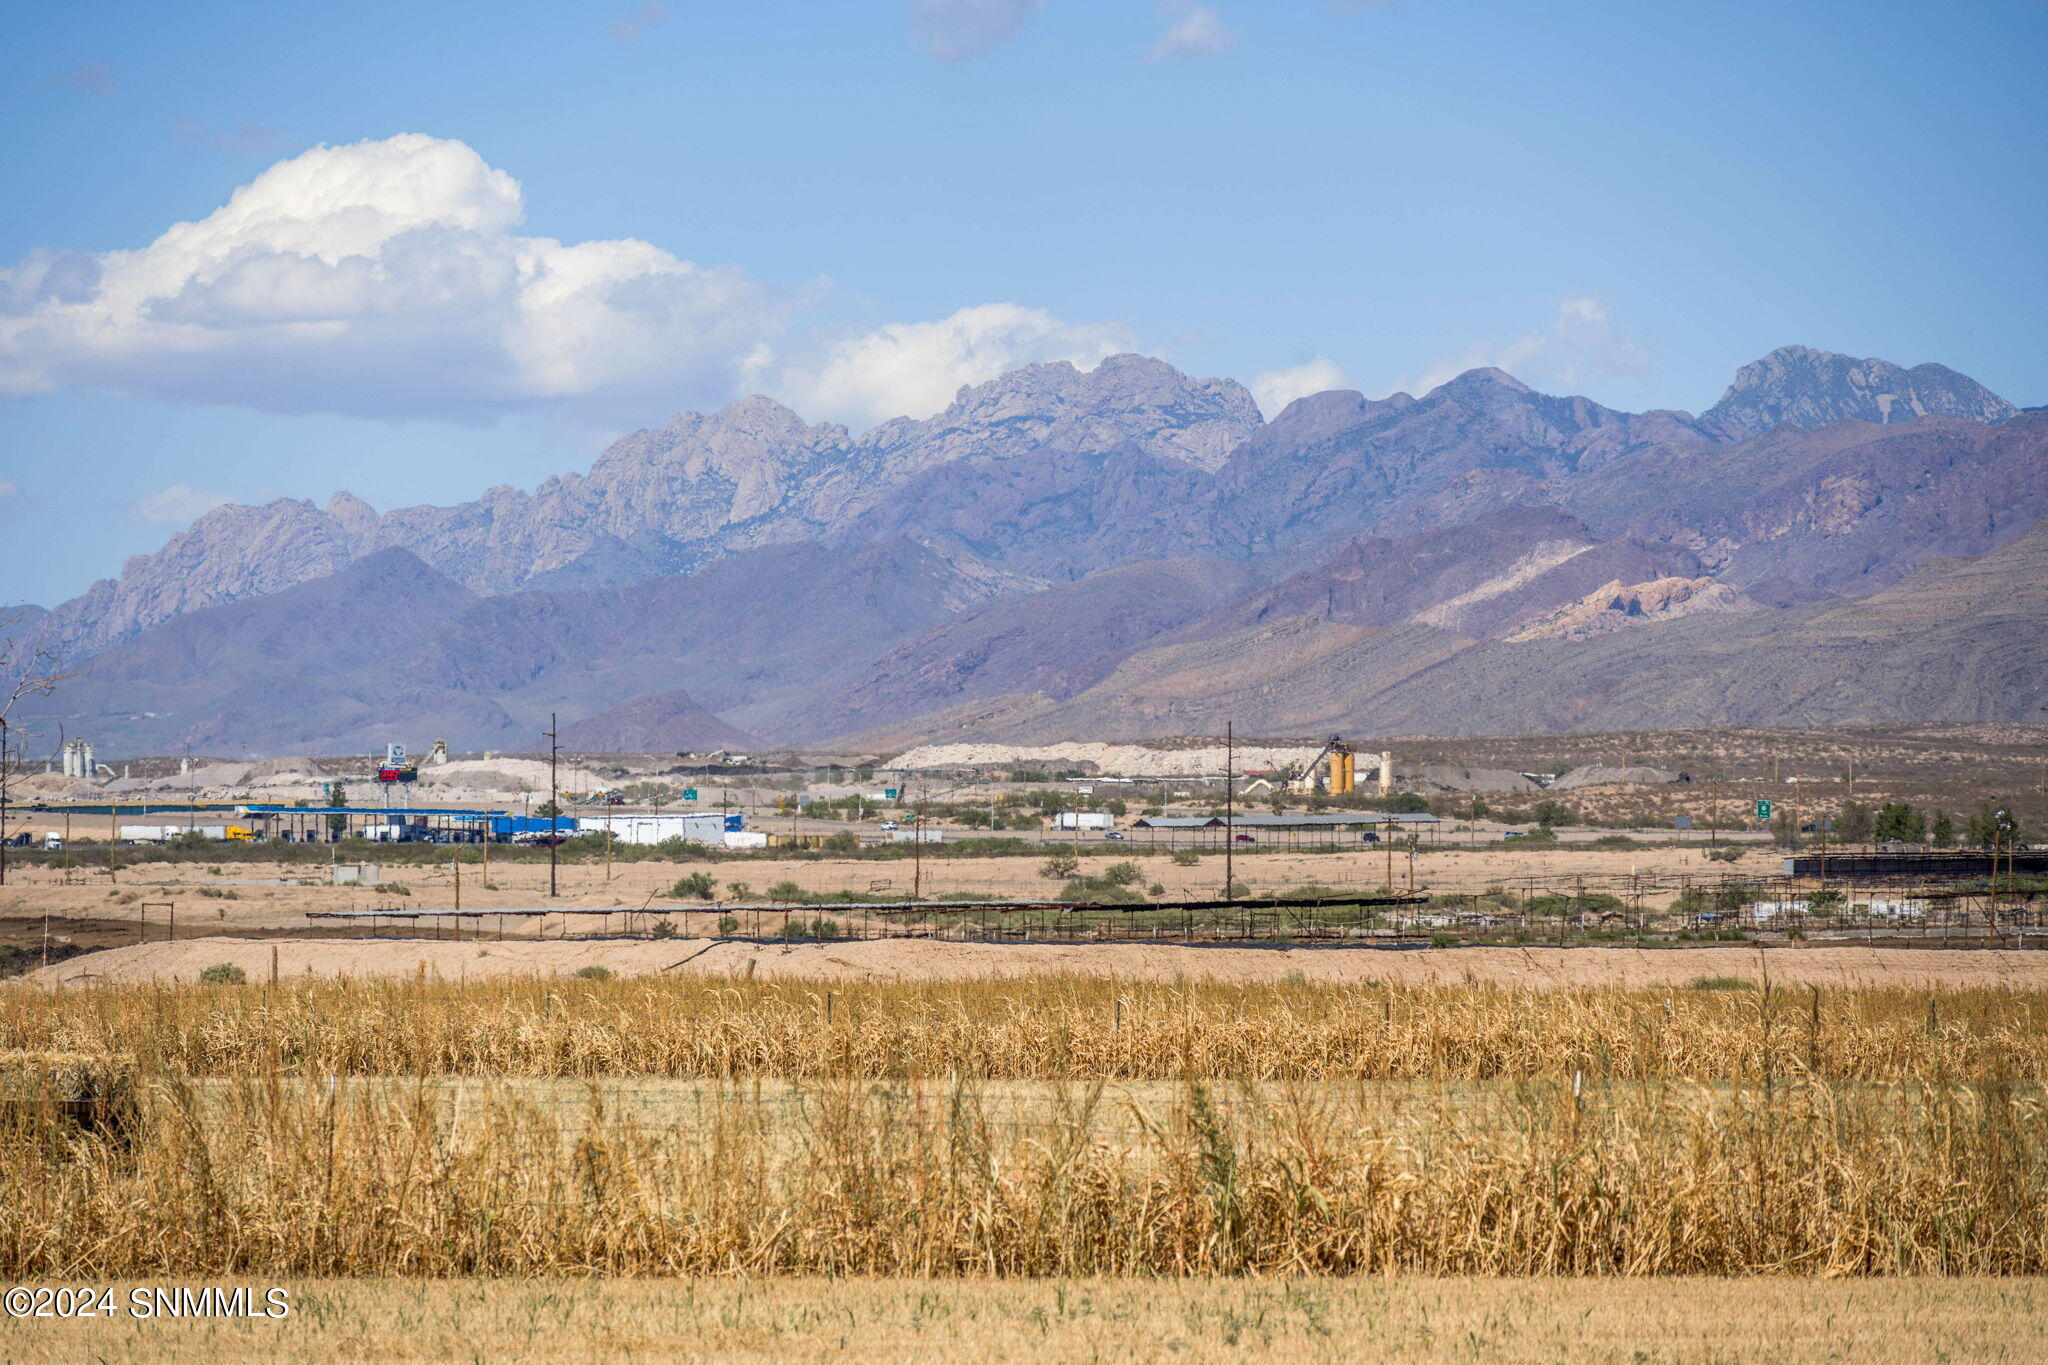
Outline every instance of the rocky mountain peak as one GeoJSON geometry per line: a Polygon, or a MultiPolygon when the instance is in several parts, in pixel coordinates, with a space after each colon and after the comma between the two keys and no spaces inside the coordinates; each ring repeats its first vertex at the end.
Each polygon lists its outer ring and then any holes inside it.
{"type": "Polygon", "coordinates": [[[1131,449],[1213,470],[1262,423],[1254,400],[1246,388],[1231,379],[1193,379],[1164,361],[1131,353],[1106,357],[1094,370],[1082,370],[1065,361],[1029,365],[978,385],[963,386],[947,410],[923,422],[888,422],[870,432],[863,443],[873,448],[919,447],[915,467],[928,467],[970,454],[1003,455],[1044,448],[1091,455],[1131,449]]]}
{"type": "Polygon", "coordinates": [[[325,510],[328,517],[332,518],[343,530],[351,534],[367,534],[375,528],[380,516],[368,502],[345,490],[338,490],[331,495],[325,510]]]}
{"type": "Polygon", "coordinates": [[[1523,395],[1534,394],[1534,390],[1498,367],[1486,366],[1468,370],[1432,390],[1424,397],[1448,396],[1497,397],[1501,391],[1523,395]]]}
{"type": "Polygon", "coordinates": [[[1702,426],[1728,439],[1745,439],[1785,425],[1811,429],[1848,419],[1890,424],[1928,415],[1944,415],[1982,422],[1999,422],[2016,414],[2016,407],[1968,377],[1939,364],[1921,364],[1909,370],[1882,359],[1853,357],[1798,345],[1783,346],[1741,368],[1720,401],[1701,415],[1702,426]]]}

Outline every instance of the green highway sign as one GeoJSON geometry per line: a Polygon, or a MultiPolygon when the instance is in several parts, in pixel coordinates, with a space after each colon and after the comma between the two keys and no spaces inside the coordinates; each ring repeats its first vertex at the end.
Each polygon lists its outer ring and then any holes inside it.
{"type": "Polygon", "coordinates": [[[1765,799],[1758,799],[1755,803],[1755,818],[1759,820],[1769,820],[1772,815],[1772,802],[1765,799]]]}
{"type": "Polygon", "coordinates": [[[900,790],[896,788],[885,788],[884,795],[887,800],[896,800],[900,790]]]}
{"type": "Polygon", "coordinates": [[[698,789],[694,788],[686,788],[683,794],[685,800],[694,801],[698,798],[698,789]]]}

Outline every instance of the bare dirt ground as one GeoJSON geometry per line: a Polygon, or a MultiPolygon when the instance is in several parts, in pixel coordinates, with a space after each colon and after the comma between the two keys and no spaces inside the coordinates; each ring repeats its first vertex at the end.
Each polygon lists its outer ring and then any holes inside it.
{"type": "MultiPolygon", "coordinates": [[[[214,863],[136,863],[109,874],[16,865],[0,891],[0,941],[39,942],[46,911],[60,934],[73,922],[99,936],[93,946],[163,937],[173,916],[180,934],[306,930],[308,910],[452,909],[456,892],[453,866],[384,866],[383,876],[406,890],[333,886],[327,864],[214,863]]],[[[807,892],[854,892],[880,899],[908,898],[913,888],[913,864],[904,860],[746,860],[614,863],[609,882],[602,861],[563,865],[558,871],[559,906],[705,909],[701,901],[680,902],[664,894],[683,875],[702,871],[713,877],[718,901],[762,900],[769,885],[788,880],[807,892]]],[[[1561,886],[1579,878],[1603,888],[1634,873],[1674,887],[1682,876],[1708,881],[1733,873],[1754,876],[1777,873],[1780,855],[1757,846],[1733,864],[1704,861],[1697,846],[1609,851],[1567,846],[1551,850],[1425,850],[1415,861],[1415,885],[1424,891],[1469,892],[1500,884],[1515,890],[1532,879],[1561,886]]],[[[1234,858],[1233,875],[1253,896],[1314,883],[1344,889],[1379,886],[1389,879],[1385,852],[1341,852],[1254,852],[1234,858]]],[[[927,898],[953,893],[1000,899],[1043,898],[1061,885],[1041,875],[1039,857],[926,858],[920,888],[927,898]]],[[[1206,853],[1194,867],[1184,867],[1136,840],[1110,854],[1085,858],[1082,870],[1093,873],[1119,859],[1136,862],[1157,900],[1220,895],[1225,863],[1220,853],[1206,853]]],[[[488,876],[473,862],[461,868],[461,908],[474,911],[548,905],[548,865],[493,856],[488,876]]],[[[1408,859],[1397,855],[1390,865],[1395,886],[1407,887],[1408,859]]]]}
{"type": "Polygon", "coordinates": [[[1293,973],[1308,981],[1384,985],[1483,984],[1522,989],[1685,986],[1704,977],[1730,977],[1795,986],[1887,985],[2048,989],[2048,952],[2001,950],[1704,947],[1683,949],[1486,947],[1410,950],[1359,947],[1215,947],[1159,944],[990,944],[908,939],[778,944],[719,939],[507,941],[304,939],[263,941],[210,937],[110,949],[28,972],[21,980],[34,984],[88,985],[151,981],[194,982],[204,968],[220,962],[240,966],[252,983],[268,979],[274,960],[280,980],[306,976],[409,977],[421,972],[447,980],[568,975],[598,965],[617,975],[751,976],[827,980],[953,980],[1072,974],[1158,981],[1199,978],[1247,982],[1284,981],[1293,973]]]}

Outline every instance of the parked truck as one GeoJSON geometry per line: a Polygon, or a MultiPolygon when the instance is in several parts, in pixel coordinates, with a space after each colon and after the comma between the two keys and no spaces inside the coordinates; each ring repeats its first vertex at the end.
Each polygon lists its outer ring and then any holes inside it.
{"type": "Polygon", "coordinates": [[[1055,828],[1062,830],[1108,830],[1114,828],[1114,817],[1106,813],[1074,812],[1061,812],[1055,816],[1055,828]]]}

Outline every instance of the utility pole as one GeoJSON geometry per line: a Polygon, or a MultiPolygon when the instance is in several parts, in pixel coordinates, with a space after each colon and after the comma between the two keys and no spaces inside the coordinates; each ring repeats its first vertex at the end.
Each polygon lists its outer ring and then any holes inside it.
{"type": "Polygon", "coordinates": [[[1234,824],[1234,722],[1226,722],[1226,768],[1225,779],[1226,809],[1225,881],[1224,896],[1225,901],[1233,899],[1234,877],[1234,846],[1236,835],[1234,824]]]}
{"type": "MultiPolygon", "coordinates": [[[[8,724],[4,715],[0,715],[0,887],[6,884],[6,864],[8,799],[8,724]]],[[[47,943],[44,951],[47,958],[47,943]]]]}
{"type": "Polygon", "coordinates": [[[921,875],[922,815],[913,810],[910,816],[910,820],[913,848],[913,901],[921,901],[921,875]]]}
{"type": "Polygon", "coordinates": [[[1711,783],[1710,806],[1710,847],[1718,847],[1718,779],[1714,779],[1711,783]]]}
{"type": "Polygon", "coordinates": [[[551,726],[547,736],[550,741],[550,822],[549,841],[550,859],[549,896],[554,899],[558,894],[557,876],[559,837],[559,796],[557,774],[558,752],[558,725],[556,714],[551,712],[550,720],[551,726]]]}

